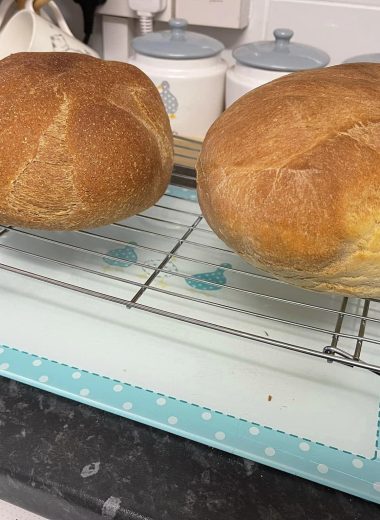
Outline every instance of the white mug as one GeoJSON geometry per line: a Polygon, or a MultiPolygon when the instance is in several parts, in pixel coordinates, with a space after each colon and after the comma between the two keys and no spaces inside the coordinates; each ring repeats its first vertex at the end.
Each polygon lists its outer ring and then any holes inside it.
{"type": "MultiPolygon", "coordinates": [[[[12,16],[0,32],[0,60],[13,53],[24,52],[69,52],[85,54],[96,57],[100,57],[94,50],[76,39],[70,30],[60,10],[53,0],[50,1],[47,5],[56,24],[46,17],[36,14],[33,8],[33,0],[27,0],[24,9],[17,12],[12,16]]],[[[13,5],[15,0],[3,0],[0,4],[0,28],[8,11],[13,5]]]]}

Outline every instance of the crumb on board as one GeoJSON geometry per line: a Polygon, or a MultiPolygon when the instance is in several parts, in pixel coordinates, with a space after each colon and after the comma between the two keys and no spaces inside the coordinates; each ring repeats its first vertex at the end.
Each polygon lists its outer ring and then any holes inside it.
{"type": "Polygon", "coordinates": [[[272,395],[269,394],[267,398],[267,399],[269,402],[272,401],[272,395]]]}

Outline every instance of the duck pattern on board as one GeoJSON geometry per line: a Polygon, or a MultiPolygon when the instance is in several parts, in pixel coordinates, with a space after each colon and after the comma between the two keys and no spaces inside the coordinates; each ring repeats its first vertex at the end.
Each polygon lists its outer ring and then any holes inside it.
{"type": "Polygon", "coordinates": [[[176,97],[172,93],[170,90],[170,85],[168,81],[163,81],[159,86],[160,95],[165,107],[165,109],[170,118],[176,118],[175,114],[178,109],[178,101],[176,97]]]}
{"type": "MultiPolygon", "coordinates": [[[[115,267],[128,267],[137,261],[137,255],[135,249],[128,245],[127,246],[111,250],[107,253],[108,257],[103,257],[103,261],[109,265],[115,267]],[[114,257],[109,259],[109,256],[114,257]]],[[[137,242],[130,242],[131,245],[137,245],[137,242]]]]}
{"type": "MultiPolygon", "coordinates": [[[[224,273],[226,269],[231,269],[232,265],[228,263],[223,263],[214,271],[192,275],[191,278],[185,278],[186,284],[194,289],[204,291],[217,291],[221,289],[226,285],[227,281],[226,277],[224,273]]],[[[103,257],[103,261],[110,266],[118,268],[126,268],[137,262],[138,258],[136,251],[132,246],[138,244],[135,242],[130,242],[129,245],[111,250],[107,252],[107,256],[103,257]]],[[[165,271],[160,273],[158,280],[166,286],[165,278],[171,278],[178,270],[177,266],[171,261],[166,267],[165,271]],[[165,272],[167,270],[170,272],[165,272]]],[[[150,275],[154,269],[158,266],[161,260],[150,260],[146,266],[142,266],[142,271],[150,275]]]]}
{"type": "Polygon", "coordinates": [[[213,291],[222,289],[227,282],[227,280],[224,274],[225,269],[231,269],[232,265],[228,263],[222,263],[215,271],[206,273],[202,273],[194,275],[190,278],[186,278],[186,283],[191,287],[198,290],[209,291],[213,291]]]}

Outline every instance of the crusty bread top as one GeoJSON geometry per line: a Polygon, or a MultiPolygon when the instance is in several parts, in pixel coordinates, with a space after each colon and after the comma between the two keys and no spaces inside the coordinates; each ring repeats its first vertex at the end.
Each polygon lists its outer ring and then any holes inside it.
{"type": "Polygon", "coordinates": [[[172,170],[172,139],[169,122],[157,89],[145,74],[135,67],[122,63],[104,61],[80,54],[66,53],[19,53],[0,61],[0,223],[57,229],[72,229],[106,224],[142,210],[154,203],[166,188],[172,170]]]}
{"type": "Polygon", "coordinates": [[[225,242],[249,260],[284,277],[314,277],[323,269],[333,277],[348,270],[350,278],[375,275],[380,279],[380,64],[348,64],[317,70],[290,74],[252,91],[238,100],[216,121],[207,134],[197,167],[200,202],[205,215],[211,226],[225,242]]]}

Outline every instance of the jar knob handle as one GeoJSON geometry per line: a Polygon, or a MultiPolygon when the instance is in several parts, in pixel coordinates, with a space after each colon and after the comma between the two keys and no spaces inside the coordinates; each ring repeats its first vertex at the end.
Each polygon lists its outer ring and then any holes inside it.
{"type": "Polygon", "coordinates": [[[278,28],[280,29],[275,29],[273,33],[274,34],[276,47],[280,47],[287,46],[289,43],[294,33],[292,30],[284,28],[278,28]]]}
{"type": "Polygon", "coordinates": [[[170,19],[169,24],[171,31],[171,39],[173,40],[184,39],[185,35],[186,27],[187,29],[188,24],[187,20],[179,18],[174,18],[170,19]]]}

